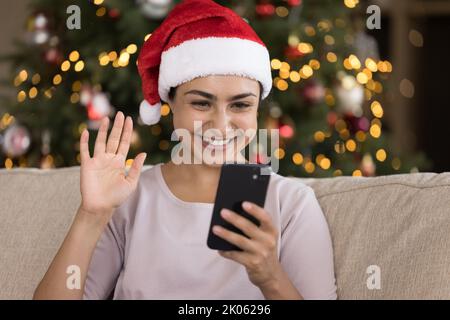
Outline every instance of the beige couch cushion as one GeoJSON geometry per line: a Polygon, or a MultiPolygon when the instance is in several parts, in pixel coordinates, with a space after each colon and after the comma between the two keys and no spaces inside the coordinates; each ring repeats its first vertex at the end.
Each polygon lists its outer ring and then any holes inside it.
{"type": "MultiPolygon", "coordinates": [[[[450,174],[419,173],[372,178],[360,178],[344,177],[325,179],[299,179],[313,187],[329,223],[335,254],[335,266],[339,298],[343,299],[450,298],[450,174]],[[380,268],[381,289],[369,290],[367,284],[367,268],[373,264],[380,268]]],[[[79,180],[79,166],[52,170],[26,169],[0,170],[0,299],[29,299],[60,245],[69,227],[80,201],[79,180]]]]}

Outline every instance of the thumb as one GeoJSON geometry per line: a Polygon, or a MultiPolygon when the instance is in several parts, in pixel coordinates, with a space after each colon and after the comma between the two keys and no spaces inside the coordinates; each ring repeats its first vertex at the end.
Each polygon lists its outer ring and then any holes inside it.
{"type": "Polygon", "coordinates": [[[128,174],[126,178],[130,183],[134,184],[138,181],[141,171],[143,165],[147,155],[147,153],[141,153],[137,155],[133,161],[131,168],[129,170],[128,174]]]}

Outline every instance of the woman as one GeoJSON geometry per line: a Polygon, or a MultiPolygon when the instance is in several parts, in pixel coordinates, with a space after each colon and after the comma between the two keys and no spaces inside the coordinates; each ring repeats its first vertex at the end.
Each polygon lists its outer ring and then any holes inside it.
{"type": "Polygon", "coordinates": [[[188,152],[200,162],[178,164],[172,160],[141,172],[146,155],[142,153],[135,158],[127,176],[124,171],[124,164],[129,147],[133,124],[131,119],[118,112],[108,138],[108,118],[103,119],[96,139],[93,158],[88,154],[88,130],[82,133],[80,140],[82,202],[67,236],[34,295],[36,299],[64,298],[85,299],[264,299],[336,299],[336,291],[331,240],[327,224],[311,187],[272,173],[264,209],[252,203],[243,203],[244,210],[262,222],[260,228],[229,210],[222,210],[223,217],[245,233],[248,237],[220,228],[213,230],[217,235],[240,247],[243,251],[218,252],[207,247],[206,240],[219,178],[222,161],[246,162],[240,151],[250,142],[249,138],[235,133],[257,129],[257,115],[260,102],[268,95],[271,86],[270,63],[267,50],[248,24],[232,11],[209,0],[185,0],[174,8],[167,18],[144,45],[138,59],[139,72],[142,78],[145,99],[140,108],[141,119],[147,124],[158,122],[160,101],[167,101],[172,111],[174,129],[188,131],[191,142],[188,152]],[[67,270],[75,266],[80,272],[79,286],[69,285],[67,270]],[[206,150],[214,162],[204,161],[206,150]],[[211,136],[204,134],[209,129],[216,133],[211,136]],[[199,147],[195,142],[197,138],[203,140],[199,147]],[[201,122],[200,130],[194,125],[201,122]]]}

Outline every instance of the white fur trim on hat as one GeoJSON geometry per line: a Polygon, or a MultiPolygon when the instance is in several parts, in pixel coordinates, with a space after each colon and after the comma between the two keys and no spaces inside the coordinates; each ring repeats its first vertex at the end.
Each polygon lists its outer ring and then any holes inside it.
{"type": "Polygon", "coordinates": [[[238,75],[254,79],[260,81],[263,87],[262,100],[269,94],[272,87],[272,79],[269,52],[266,47],[254,41],[239,38],[213,37],[205,37],[186,41],[162,53],[158,82],[158,91],[159,95],[163,101],[168,101],[168,94],[170,87],[174,87],[198,77],[213,75],[238,75]]]}
{"type": "Polygon", "coordinates": [[[150,104],[147,100],[143,100],[140,104],[139,110],[139,114],[143,122],[147,125],[151,125],[156,123],[159,122],[161,115],[161,105],[158,101],[158,103],[154,105],[150,105],[150,104]]]}

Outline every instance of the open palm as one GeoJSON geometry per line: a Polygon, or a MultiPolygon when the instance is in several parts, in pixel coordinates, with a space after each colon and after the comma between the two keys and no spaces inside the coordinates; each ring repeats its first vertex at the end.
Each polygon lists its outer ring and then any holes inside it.
{"type": "Polygon", "coordinates": [[[86,128],[83,132],[80,139],[80,153],[81,159],[80,186],[82,198],[82,208],[89,212],[100,214],[111,211],[123,203],[126,199],[136,188],[144,161],[146,157],[146,153],[141,153],[136,156],[127,176],[125,172],[125,164],[133,130],[133,122],[130,116],[125,119],[122,112],[118,112],[115,117],[114,124],[108,139],[107,137],[109,122],[109,117],[103,117],[96,140],[94,150],[94,156],[90,157],[88,144],[89,140],[89,134],[86,128]]]}

